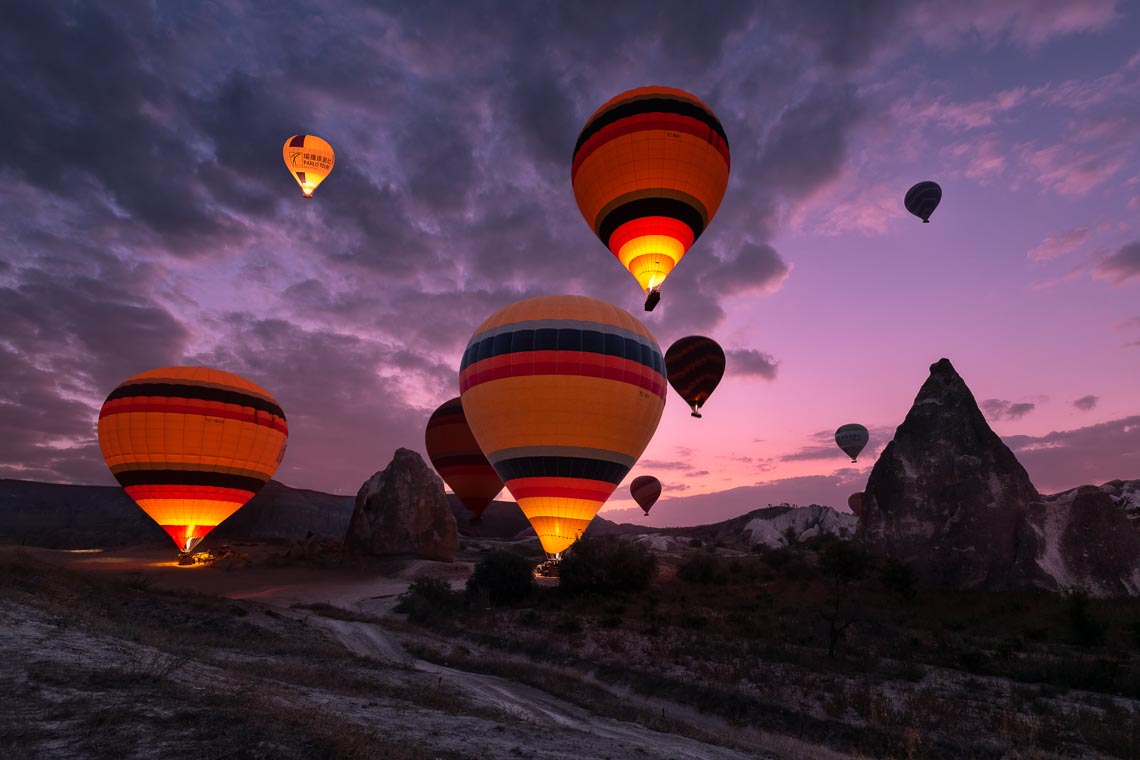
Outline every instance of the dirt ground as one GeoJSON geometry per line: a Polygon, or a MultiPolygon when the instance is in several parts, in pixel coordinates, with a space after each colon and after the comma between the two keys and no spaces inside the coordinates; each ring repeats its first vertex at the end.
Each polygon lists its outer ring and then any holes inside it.
{"type": "MultiPolygon", "coordinates": [[[[13,750],[27,757],[182,757],[176,748],[125,732],[111,717],[116,741],[100,743],[90,731],[91,715],[81,718],[81,741],[68,740],[76,719],[58,708],[78,696],[76,683],[99,684],[113,665],[118,692],[108,686],[104,698],[130,712],[145,691],[156,711],[133,719],[161,722],[179,704],[196,704],[208,714],[216,694],[208,684],[233,681],[235,669],[256,686],[257,703],[243,702],[235,708],[253,714],[294,710],[337,716],[309,730],[298,754],[284,753],[268,739],[243,739],[253,750],[232,756],[362,757],[701,758],[837,758],[845,756],[788,737],[730,728],[722,721],[664,704],[652,721],[630,722],[597,714],[559,695],[499,677],[425,661],[410,655],[387,623],[397,598],[417,575],[432,575],[460,588],[473,567],[471,562],[439,563],[413,559],[393,560],[358,569],[277,562],[283,547],[241,546],[251,562],[179,567],[167,545],[87,552],[0,548],[0,560],[23,565],[40,562],[113,584],[111,593],[162,598],[161,591],[232,600],[230,612],[265,629],[278,642],[243,648],[233,638],[187,649],[163,636],[162,615],[124,627],[110,608],[157,600],[99,601],[97,609],[76,617],[89,625],[67,621],[46,591],[27,596],[18,582],[11,594],[0,595],[0,660],[17,668],[2,687],[9,694],[24,693],[23,707],[56,705],[49,720],[31,721],[15,702],[0,708],[0,755],[13,750]],[[310,656],[289,648],[312,637],[322,665],[317,675],[310,656]],[[360,744],[328,751],[356,731],[366,732],[360,744]],[[341,723],[345,725],[322,745],[320,731],[341,723]],[[389,747],[369,733],[380,725],[389,747]],[[282,647],[280,654],[259,656],[282,647]]],[[[58,595],[70,582],[66,574],[52,587],[58,595]]],[[[207,744],[193,751],[197,757],[216,749],[207,744]]],[[[34,571],[28,584],[44,583],[34,571]]],[[[219,711],[236,709],[227,702],[219,711]]]]}

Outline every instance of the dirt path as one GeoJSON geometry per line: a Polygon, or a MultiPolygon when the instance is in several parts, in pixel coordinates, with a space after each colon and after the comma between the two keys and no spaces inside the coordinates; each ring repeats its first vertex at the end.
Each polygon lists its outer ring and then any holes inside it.
{"type": "MultiPolygon", "coordinates": [[[[408,654],[376,624],[313,617],[309,622],[321,626],[354,654],[412,667],[417,670],[439,675],[443,682],[463,691],[468,698],[535,724],[556,726],[588,734],[592,739],[627,745],[627,749],[660,758],[681,758],[695,760],[720,760],[780,757],[770,753],[747,754],[674,735],[653,731],[638,725],[598,716],[540,690],[494,676],[463,671],[417,659],[408,654]]],[[[610,745],[611,754],[623,755],[619,747],[610,745]]]]}

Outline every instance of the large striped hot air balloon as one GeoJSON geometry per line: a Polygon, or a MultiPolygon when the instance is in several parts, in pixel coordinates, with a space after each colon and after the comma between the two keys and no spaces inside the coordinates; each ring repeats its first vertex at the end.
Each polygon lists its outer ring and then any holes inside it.
{"type": "Polygon", "coordinates": [[[639,476],[630,483],[630,491],[631,495],[647,516],[651,508],[661,495],[662,485],[656,477],[650,476],[639,476]]]}
{"type": "Polygon", "coordinates": [[[255,383],[228,372],[202,367],[170,367],[148,371],[127,379],[112,391],[100,410],[98,433],[100,448],[111,471],[128,495],[169,534],[182,552],[190,552],[203,537],[252,498],[275,472],[285,452],[288,430],[283,411],[271,395],[255,383]]]}
{"type": "Polygon", "coordinates": [[[730,155],[725,131],[712,110],[695,96],[678,89],[654,86],[626,91],[607,102],[590,117],[580,134],[573,152],[571,178],[576,201],[588,225],[648,294],[645,309],[652,310],[659,298],[658,288],[710,223],[723,198],[728,182],[730,155]]]}
{"type": "Polygon", "coordinates": [[[909,189],[904,197],[904,206],[912,214],[922,219],[923,223],[929,223],[929,219],[939,204],[942,196],[942,188],[934,181],[924,181],[916,184],[909,189]]]}
{"type": "Polygon", "coordinates": [[[521,301],[497,311],[476,330],[463,356],[460,372],[461,399],[468,423],[482,449],[536,531],[546,552],[556,557],[580,535],[644,451],[658,425],[665,404],[666,384],[661,350],[648,329],[624,310],[587,296],[542,296],[521,301]]]}
{"type": "Polygon", "coordinates": [[[443,403],[430,417],[425,432],[425,446],[433,466],[473,517],[470,524],[478,524],[481,520],[481,514],[503,488],[503,482],[482,452],[468,425],[460,398],[456,397],[443,403]]]}
{"type": "Polygon", "coordinates": [[[712,339],[701,336],[688,336],[675,341],[664,355],[669,383],[692,409],[691,416],[701,418],[700,409],[718,385],[725,371],[726,359],[723,349],[712,339]]]}
{"type": "Polygon", "coordinates": [[[859,424],[851,423],[840,426],[835,433],[835,440],[838,446],[851,458],[853,463],[857,461],[858,456],[869,441],[869,432],[865,427],[859,424]]]}
{"type": "Polygon", "coordinates": [[[283,150],[284,161],[291,174],[301,187],[304,197],[311,198],[313,193],[332,171],[335,161],[335,154],[330,144],[321,138],[314,135],[294,135],[286,141],[283,150]]]}

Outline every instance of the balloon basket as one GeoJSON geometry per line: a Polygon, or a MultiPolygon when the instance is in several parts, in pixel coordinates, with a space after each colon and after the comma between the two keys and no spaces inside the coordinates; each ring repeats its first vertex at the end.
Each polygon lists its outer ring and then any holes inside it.
{"type": "Polygon", "coordinates": [[[644,310],[648,312],[653,311],[653,310],[660,300],[660,294],[659,290],[653,290],[649,292],[645,302],[644,310]]]}
{"type": "Polygon", "coordinates": [[[191,566],[195,564],[193,556],[190,552],[179,552],[177,563],[180,566],[191,566]]]}

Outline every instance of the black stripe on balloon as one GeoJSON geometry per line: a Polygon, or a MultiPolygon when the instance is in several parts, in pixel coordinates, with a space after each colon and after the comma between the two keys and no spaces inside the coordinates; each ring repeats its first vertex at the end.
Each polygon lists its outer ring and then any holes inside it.
{"type": "Polygon", "coordinates": [[[249,407],[275,415],[284,420],[285,415],[282,409],[273,402],[237,391],[225,390],[211,387],[168,383],[136,383],[121,386],[112,391],[106,401],[123,398],[148,397],[193,399],[232,404],[249,407]]]}
{"type": "Polygon", "coordinates": [[[290,140],[289,147],[299,148],[303,148],[306,135],[296,135],[290,140]]]}
{"type": "Polygon", "coordinates": [[[521,478],[552,477],[587,479],[610,483],[617,485],[625,476],[630,468],[624,465],[608,461],[586,458],[549,456],[536,456],[501,460],[495,464],[495,470],[503,481],[507,481],[521,478]]]}
{"type": "Polygon", "coordinates": [[[224,473],[194,470],[125,470],[115,474],[116,480],[124,487],[146,485],[205,486],[226,488],[256,492],[266,483],[267,479],[224,473]]]}
{"type": "Polygon", "coordinates": [[[658,351],[639,341],[616,334],[570,328],[539,328],[500,333],[469,345],[462,358],[460,370],[485,359],[520,352],[551,350],[587,352],[622,358],[639,363],[663,375],[665,371],[664,359],[658,351]]]}
{"type": "Polygon", "coordinates": [[[700,236],[704,227],[704,220],[697,209],[681,200],[661,197],[651,197],[634,200],[616,207],[605,216],[598,224],[597,235],[608,248],[611,235],[619,226],[633,220],[650,216],[661,216],[671,218],[686,224],[692,230],[694,241],[700,236]]]}
{"type": "Polygon", "coordinates": [[[695,119],[703,123],[718,134],[727,146],[728,142],[726,134],[718,119],[709,111],[691,102],[669,98],[646,98],[632,101],[615,107],[600,115],[584,127],[574,148],[574,156],[589,138],[607,126],[628,117],[651,113],[667,113],[681,115],[695,119]]]}

